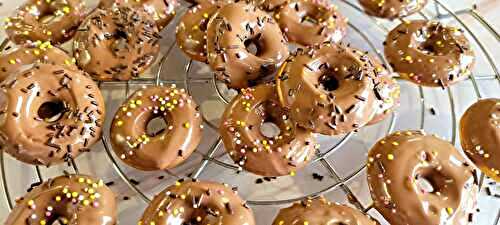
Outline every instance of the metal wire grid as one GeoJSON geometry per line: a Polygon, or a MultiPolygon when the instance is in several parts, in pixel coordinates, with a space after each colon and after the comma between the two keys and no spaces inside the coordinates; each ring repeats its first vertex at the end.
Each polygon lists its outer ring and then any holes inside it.
{"type": "MultiPolygon", "coordinates": [[[[438,19],[452,18],[462,26],[481,50],[493,72],[493,75],[477,76],[473,73],[468,80],[472,83],[476,98],[481,99],[482,95],[477,80],[497,80],[500,87],[500,75],[499,70],[492,56],[483,43],[459,16],[466,14],[471,16],[485,28],[496,40],[500,42],[500,35],[486,19],[478,13],[474,7],[455,12],[439,0],[433,0],[436,17],[431,17],[420,11],[419,15],[424,19],[438,19]],[[442,9],[446,13],[441,13],[442,9]]],[[[319,162],[329,173],[335,182],[326,188],[300,197],[280,200],[247,201],[251,205],[277,205],[290,203],[308,197],[318,196],[340,188],[354,206],[362,211],[367,212],[373,208],[373,204],[363,205],[347,184],[360,174],[367,166],[363,165],[347,176],[343,178],[326,158],[346,143],[353,136],[352,132],[345,135],[335,144],[325,152],[317,152],[316,157],[311,163],[319,162]]],[[[125,98],[128,97],[131,84],[155,85],[175,83],[180,80],[166,80],[160,78],[163,73],[163,64],[168,58],[176,42],[174,42],[160,61],[158,70],[153,78],[140,78],[125,82],[116,81],[104,82],[98,82],[99,86],[104,85],[113,85],[125,83],[125,98]]],[[[102,143],[115,171],[127,186],[137,194],[146,204],[152,200],[136,186],[120,166],[111,150],[107,131],[103,131],[102,143]]],[[[214,163],[229,169],[238,170],[237,166],[222,161],[213,156],[222,144],[220,136],[213,144],[208,152],[203,155],[202,161],[192,174],[190,178],[198,178],[205,169],[209,163],[214,163]]],[[[185,76],[182,81],[188,93],[191,94],[191,83],[211,81],[220,100],[226,104],[230,101],[223,94],[217,85],[216,77],[193,79],[189,77],[193,61],[189,61],[185,67],[185,76]]],[[[2,186],[5,200],[10,210],[14,207],[6,179],[6,170],[4,160],[4,151],[0,155],[1,186],[2,186]]],[[[456,144],[457,117],[454,97],[450,88],[446,88],[449,99],[451,115],[450,121],[452,126],[451,144],[456,144]]],[[[375,45],[364,32],[350,22],[348,26],[361,36],[370,47],[385,64],[389,65],[381,52],[376,49],[375,45]]],[[[422,87],[418,87],[419,95],[417,100],[421,104],[420,124],[419,129],[424,129],[425,113],[425,95],[422,87]]],[[[391,117],[386,134],[392,133],[398,116],[395,111],[391,117]]],[[[390,30],[373,17],[368,17],[385,35],[390,30]]],[[[337,0],[359,12],[363,10],[348,0],[337,0]]],[[[68,164],[73,172],[80,173],[76,162],[72,159],[68,164]]],[[[38,180],[42,183],[43,179],[39,166],[34,166],[38,180]]],[[[0,46],[0,52],[9,44],[7,39],[0,46]]],[[[216,125],[204,119],[205,123],[211,127],[217,129],[216,125]]],[[[484,174],[481,174],[479,187],[483,186],[484,174]]],[[[497,225],[500,218],[500,211],[495,220],[497,225]]],[[[169,175],[178,176],[166,170],[169,175]]]]}

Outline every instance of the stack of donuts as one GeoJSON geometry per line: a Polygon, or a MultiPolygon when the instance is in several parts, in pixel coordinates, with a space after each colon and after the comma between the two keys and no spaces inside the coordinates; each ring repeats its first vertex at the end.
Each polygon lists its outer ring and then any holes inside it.
{"type": "MultiPolygon", "coordinates": [[[[182,15],[175,32],[178,46],[190,59],[207,64],[217,79],[238,92],[222,114],[219,132],[227,152],[239,169],[266,177],[293,176],[312,161],[318,153],[317,134],[333,136],[354,132],[386,119],[399,105],[401,88],[395,78],[405,79],[418,85],[444,88],[466,79],[473,69],[474,53],[462,30],[437,21],[407,20],[403,17],[416,13],[426,5],[427,0],[359,0],[367,15],[403,21],[389,33],[383,45],[389,65],[384,65],[373,56],[342,40],[347,34],[347,18],[327,0],[191,0],[188,11],[182,15]]],[[[116,110],[113,119],[105,120],[106,108],[98,83],[109,81],[128,81],[144,74],[158,59],[162,31],[174,18],[179,3],[174,0],[101,0],[95,9],[90,9],[80,0],[27,0],[6,21],[5,28],[9,42],[0,56],[0,146],[3,151],[27,164],[50,166],[66,162],[70,163],[82,153],[90,151],[102,137],[104,124],[110,122],[109,136],[114,153],[126,164],[139,170],[150,171],[171,169],[185,162],[200,144],[203,133],[203,120],[200,107],[185,90],[174,85],[144,86],[133,93],[116,110]],[[163,129],[152,132],[147,127],[156,118],[167,124],[163,129]],[[64,50],[64,43],[72,42],[72,52],[64,50]]],[[[374,207],[392,225],[424,224],[429,225],[454,224],[471,224],[479,186],[475,167],[496,181],[500,181],[500,164],[494,157],[500,149],[500,98],[482,99],[470,107],[461,119],[460,132],[462,147],[472,164],[452,145],[436,136],[413,130],[395,132],[377,142],[367,154],[367,177],[374,207]]],[[[19,200],[3,224],[9,225],[48,224],[117,225],[116,201],[114,193],[99,179],[79,174],[66,174],[38,184],[19,200]]],[[[252,210],[238,194],[237,188],[214,182],[187,178],[179,180],[155,196],[139,220],[138,225],[203,224],[256,225],[252,210]]],[[[322,224],[375,225],[379,223],[363,212],[345,205],[331,202],[320,196],[310,196],[278,213],[272,225],[311,225],[322,224]]]]}

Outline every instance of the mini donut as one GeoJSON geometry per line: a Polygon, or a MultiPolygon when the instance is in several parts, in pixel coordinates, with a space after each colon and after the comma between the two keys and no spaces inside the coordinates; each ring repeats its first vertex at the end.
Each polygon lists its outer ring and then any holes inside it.
{"type": "Polygon", "coordinates": [[[386,67],[376,60],[372,59],[372,61],[374,64],[377,78],[377,82],[374,89],[376,96],[377,101],[376,106],[377,104],[375,115],[372,119],[367,125],[372,125],[377,123],[383,120],[392,113],[399,107],[400,103],[400,86],[397,81],[393,78],[396,74],[391,74],[386,68],[386,67]]]}
{"type": "Polygon", "coordinates": [[[245,225],[256,225],[252,210],[246,204],[237,194],[236,189],[224,184],[202,181],[189,181],[179,180],[173,185],[155,196],[151,203],[146,209],[138,225],[148,225],[152,224],[159,225],[182,224],[245,225]],[[175,223],[171,222],[175,219],[175,223]]]}
{"type": "Polygon", "coordinates": [[[10,75],[14,73],[20,69],[25,65],[36,63],[43,63],[59,65],[64,65],[69,67],[73,69],[78,69],[75,65],[74,59],[69,56],[65,51],[57,47],[52,46],[49,42],[43,42],[39,41],[16,47],[10,48],[3,52],[0,58],[0,83],[4,80],[10,75]]]}
{"type": "Polygon", "coordinates": [[[361,212],[345,205],[330,202],[322,197],[311,199],[305,199],[299,202],[294,203],[292,206],[280,210],[272,225],[290,225],[294,224],[299,225],[325,225],[329,224],[334,225],[334,224],[345,225],[378,225],[380,224],[361,212]]]}
{"type": "Polygon", "coordinates": [[[365,11],[369,15],[374,16],[382,18],[393,19],[407,16],[415,13],[419,11],[424,8],[428,1],[426,0],[359,0],[359,2],[365,11]]]}
{"type": "Polygon", "coordinates": [[[336,10],[336,6],[317,0],[295,0],[281,6],[274,15],[277,22],[289,41],[305,46],[310,46],[316,44],[320,44],[324,42],[338,42],[345,36],[347,29],[347,19],[336,10]]]}
{"type": "Polygon", "coordinates": [[[142,12],[128,7],[117,7],[104,10],[96,9],[82,24],[75,36],[74,43],[74,55],[77,61],[77,65],[87,72],[94,78],[100,80],[128,80],[137,76],[152,65],[159,53],[159,40],[160,36],[155,22],[142,12]]]}
{"type": "Polygon", "coordinates": [[[179,23],[176,28],[176,40],[179,47],[187,56],[194,60],[203,62],[207,61],[207,49],[206,34],[208,21],[217,11],[219,7],[213,4],[203,3],[205,4],[199,4],[189,9],[182,17],[179,23]]]}
{"type": "Polygon", "coordinates": [[[200,142],[202,134],[202,119],[196,104],[184,89],[178,89],[173,85],[169,87],[158,86],[139,89],[125,101],[116,113],[111,128],[111,143],[116,154],[127,164],[138,169],[145,170],[159,170],[173,168],[187,159],[196,148],[200,142]],[[166,129],[159,131],[154,134],[148,133],[147,126],[154,118],[161,118],[165,121],[166,129]]]}
{"type": "Polygon", "coordinates": [[[389,33],[385,42],[385,55],[395,72],[399,73],[401,77],[420,85],[435,87],[446,87],[462,80],[466,79],[471,72],[475,60],[474,53],[462,30],[452,27],[446,26],[436,21],[416,20],[418,21],[404,22],[399,25],[389,33]]]}
{"type": "Polygon", "coordinates": [[[28,0],[16,10],[14,15],[6,19],[5,29],[9,39],[17,44],[23,44],[29,41],[49,41],[56,44],[64,43],[72,37],[85,16],[85,9],[83,1],[79,0],[53,0],[49,1],[45,0],[28,0]]]}
{"type": "Polygon", "coordinates": [[[161,30],[170,23],[176,14],[175,9],[178,4],[177,0],[100,0],[99,8],[105,9],[113,7],[117,7],[127,5],[133,8],[142,10],[148,14],[156,23],[160,31],[161,30]]]}
{"type": "Polygon", "coordinates": [[[488,176],[497,181],[500,182],[500,162],[498,159],[498,154],[500,154],[500,99],[496,98],[486,99],[480,100],[469,107],[462,117],[460,123],[460,132],[461,144],[463,149],[471,161],[483,172],[488,176]]]}
{"type": "Polygon", "coordinates": [[[476,173],[453,145],[432,135],[426,134],[422,131],[398,131],[384,138],[374,145],[368,155],[367,170],[369,187],[374,204],[374,208],[378,210],[391,225],[433,225],[456,224],[464,225],[471,224],[470,217],[475,208],[478,190],[476,173]]]}
{"type": "Polygon", "coordinates": [[[62,224],[95,225],[115,225],[117,222],[117,206],[114,193],[105,185],[103,181],[84,175],[65,175],[50,179],[38,185],[17,201],[15,206],[8,216],[5,225],[37,224],[55,224],[57,220],[62,224]]]}
{"type": "Polygon", "coordinates": [[[259,175],[266,176],[280,176],[293,174],[299,169],[305,166],[313,157],[317,147],[316,142],[310,131],[295,126],[293,122],[289,119],[287,111],[280,107],[275,85],[271,84],[262,84],[252,88],[242,89],[241,94],[234,98],[223,114],[221,125],[219,130],[226,150],[235,162],[246,170],[259,175]],[[272,123],[279,131],[273,136],[262,132],[262,127],[265,123],[272,123]]]}
{"type": "Polygon", "coordinates": [[[329,44],[322,44],[317,48],[299,49],[280,70],[277,76],[278,93],[280,97],[280,101],[283,106],[290,109],[290,118],[301,126],[314,132],[329,135],[339,135],[355,130],[367,124],[374,117],[376,110],[377,89],[375,85],[377,81],[375,69],[369,55],[356,49],[341,45],[329,44]]]}
{"type": "Polygon", "coordinates": [[[257,80],[273,73],[288,56],[288,46],[278,26],[273,18],[253,5],[240,2],[225,5],[215,14],[209,22],[207,32],[207,45],[208,61],[211,67],[216,73],[219,79],[226,82],[230,88],[245,88],[257,80]],[[250,49],[254,46],[255,53],[250,49]]]}
{"type": "Polygon", "coordinates": [[[36,64],[20,70],[3,81],[0,86],[0,143],[6,152],[21,161],[31,164],[50,166],[77,157],[80,153],[90,151],[90,146],[100,139],[101,129],[105,114],[104,100],[97,86],[88,75],[80,71],[71,69],[65,66],[45,64],[36,64]]]}

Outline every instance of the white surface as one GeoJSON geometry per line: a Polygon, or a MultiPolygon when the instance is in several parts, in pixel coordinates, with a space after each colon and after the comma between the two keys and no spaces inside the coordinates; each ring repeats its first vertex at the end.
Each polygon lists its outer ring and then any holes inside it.
{"type": "MultiPolygon", "coordinates": [[[[186,176],[199,166],[203,156],[216,141],[217,133],[209,125],[217,126],[217,118],[225,107],[215,93],[208,68],[200,63],[194,63],[190,75],[195,81],[188,82],[198,103],[202,106],[203,114],[210,122],[206,127],[202,144],[186,163],[170,171],[174,176],[163,171],[157,172],[144,172],[133,169],[119,162],[120,166],[130,178],[140,181],[138,188],[150,198],[180,177],[186,176]],[[158,176],[166,176],[161,181],[158,176]]],[[[238,174],[231,170],[210,162],[199,179],[214,180],[239,186],[240,196],[249,200],[281,200],[317,192],[335,183],[335,179],[328,176],[328,171],[318,162],[314,162],[294,177],[284,177],[258,185],[254,182],[259,177],[245,172],[238,174]],[[312,172],[325,176],[322,182],[312,179],[312,172]]],[[[90,174],[115,183],[112,188],[120,198],[119,213],[120,224],[135,224],[147,205],[120,178],[114,169],[101,143],[93,147],[93,151],[80,157],[76,160],[81,173],[90,174]],[[127,195],[131,200],[120,200],[127,195]]],[[[341,148],[331,154],[327,159],[344,178],[363,165],[366,153],[375,141],[384,136],[388,128],[389,119],[378,125],[364,128],[356,134],[341,148]]],[[[451,140],[452,136],[452,115],[448,93],[440,89],[424,88],[425,104],[425,130],[451,140]],[[437,109],[437,115],[430,115],[430,107],[437,109]]],[[[421,103],[417,86],[402,81],[402,104],[396,120],[396,129],[418,129],[420,124],[421,103]]],[[[38,181],[34,167],[16,161],[5,154],[6,178],[10,195],[14,198],[22,196],[31,183],[38,181]]],[[[349,18],[352,24],[362,30],[379,49],[386,34],[365,16],[338,0],[333,0],[343,14],[349,18]]],[[[182,54],[175,46],[163,67],[162,79],[176,80],[177,85],[184,86],[184,68],[188,61],[182,54]]],[[[110,119],[125,95],[125,84],[104,84],[102,88],[105,96],[108,112],[105,131],[107,137],[110,119]]],[[[465,81],[451,88],[458,118],[476,98],[470,81],[465,81]]],[[[480,199],[480,212],[475,217],[476,225],[492,225],[500,207],[500,199],[483,195],[480,199]]],[[[461,16],[476,34],[486,43],[487,47],[497,60],[500,55],[498,41],[470,16],[461,16]]],[[[366,182],[366,176],[364,172],[347,183],[365,207],[371,203],[366,182]]],[[[278,206],[252,206],[259,225],[270,224],[278,209],[289,205],[278,206]]],[[[480,1],[479,9],[494,25],[500,31],[498,20],[499,0],[480,1]]],[[[479,80],[481,94],[485,97],[500,97],[500,85],[497,80],[479,80]]],[[[478,58],[478,62],[474,73],[478,76],[494,75],[478,47],[474,45],[478,58]]],[[[350,29],[347,40],[359,48],[370,50],[370,47],[355,30],[350,29]]],[[[71,167],[62,165],[49,168],[40,168],[44,179],[62,174],[62,170],[72,171],[71,167]]],[[[164,32],[163,53],[174,43],[173,35],[176,22],[174,20],[164,32]]],[[[339,202],[347,202],[346,197],[340,189],[335,189],[325,194],[328,199],[339,202]]],[[[0,223],[8,215],[8,206],[4,198],[4,189],[0,188],[0,223]]],[[[8,15],[13,8],[23,2],[15,0],[7,0],[0,9],[0,15],[8,15]]],[[[323,151],[336,143],[341,137],[326,137],[319,137],[323,151]]],[[[456,10],[472,6],[472,1],[461,1],[451,0],[447,2],[456,10]]],[[[233,164],[221,147],[215,154],[221,161],[233,164]]],[[[392,28],[396,23],[379,20],[385,26],[392,28]]],[[[499,185],[492,184],[492,192],[500,193],[499,185]]],[[[435,8],[431,3],[425,10],[431,14],[435,8]]],[[[380,219],[372,209],[369,213],[380,219]]],[[[140,86],[131,84],[131,90],[140,86]]],[[[155,67],[151,71],[155,71],[159,68],[155,67]]],[[[356,4],[356,0],[349,0],[356,4]]]]}

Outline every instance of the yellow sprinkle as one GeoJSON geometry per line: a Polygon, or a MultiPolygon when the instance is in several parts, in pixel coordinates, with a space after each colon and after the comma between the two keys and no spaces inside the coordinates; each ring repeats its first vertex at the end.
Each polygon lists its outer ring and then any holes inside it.
{"type": "Polygon", "coordinates": [[[182,125],[186,128],[189,128],[190,126],[189,122],[187,122],[182,125]]]}
{"type": "Polygon", "coordinates": [[[67,14],[70,12],[70,8],[67,6],[66,6],[62,8],[62,11],[67,14]]]}
{"type": "Polygon", "coordinates": [[[79,194],[77,192],[72,192],[71,196],[72,194],[72,197],[76,198],[74,197],[77,197],[79,194]]]}
{"type": "Polygon", "coordinates": [[[16,64],[16,61],[14,59],[10,59],[9,62],[11,64],[16,64]]]}
{"type": "Polygon", "coordinates": [[[210,17],[209,16],[209,14],[207,13],[203,13],[203,17],[206,18],[210,17]]]}
{"type": "Polygon", "coordinates": [[[176,181],[175,185],[177,186],[181,186],[181,182],[177,181],[176,181]]]}
{"type": "Polygon", "coordinates": [[[84,200],[83,203],[84,206],[88,206],[90,203],[90,201],[88,200],[84,200]]]}
{"type": "Polygon", "coordinates": [[[199,216],[197,216],[196,219],[197,222],[201,222],[202,218],[199,216]]]}
{"type": "Polygon", "coordinates": [[[136,108],[136,104],[133,103],[129,105],[130,108],[135,109],[136,108]]]}
{"type": "Polygon", "coordinates": [[[408,55],[408,57],[407,55],[404,59],[409,62],[412,61],[412,57],[408,55]]]}
{"type": "Polygon", "coordinates": [[[155,223],[156,222],[152,221],[151,220],[150,225],[155,225],[155,223]]]}
{"type": "Polygon", "coordinates": [[[278,222],[278,225],[284,225],[284,221],[282,220],[278,222]]]}
{"type": "Polygon", "coordinates": [[[392,142],[391,144],[395,146],[398,146],[400,144],[397,142],[392,142]]]}
{"type": "Polygon", "coordinates": [[[55,198],[56,202],[57,202],[61,201],[61,197],[60,196],[56,196],[55,198]]]}
{"type": "Polygon", "coordinates": [[[142,101],[141,100],[137,100],[136,103],[138,105],[142,105],[142,101]]]}
{"type": "Polygon", "coordinates": [[[66,188],[65,188],[61,191],[66,194],[66,192],[67,194],[69,190],[66,188]]]}
{"type": "Polygon", "coordinates": [[[292,170],[290,173],[290,176],[295,176],[296,174],[296,172],[292,170]]]}
{"type": "Polygon", "coordinates": [[[41,220],[40,223],[40,225],[46,225],[46,220],[41,220]]]}
{"type": "Polygon", "coordinates": [[[124,122],[120,120],[116,122],[116,126],[122,126],[124,122]]]}
{"type": "Polygon", "coordinates": [[[308,221],[304,221],[304,225],[309,225],[309,222],[308,221]]]}
{"type": "Polygon", "coordinates": [[[182,198],[180,199],[184,199],[182,200],[186,199],[186,194],[185,196],[184,194],[180,196],[182,198]]]}
{"type": "Polygon", "coordinates": [[[454,211],[452,208],[448,207],[447,209],[446,207],[446,210],[449,215],[453,214],[453,210],[454,211]]]}
{"type": "Polygon", "coordinates": [[[34,205],[34,201],[33,200],[29,200],[27,204],[30,206],[34,205]]]}
{"type": "Polygon", "coordinates": [[[95,192],[96,191],[92,188],[91,187],[88,191],[89,194],[94,194],[95,192]]]}
{"type": "Polygon", "coordinates": [[[394,159],[394,155],[392,154],[388,154],[387,157],[389,160],[393,160],[394,159]]]}
{"type": "Polygon", "coordinates": [[[80,183],[84,183],[85,182],[85,178],[79,178],[78,181],[80,183]]]}
{"type": "Polygon", "coordinates": [[[158,212],[158,216],[163,217],[164,216],[164,212],[161,210],[158,212]]]}

